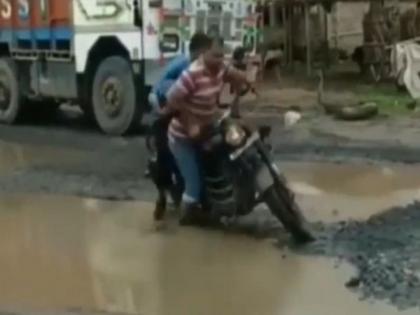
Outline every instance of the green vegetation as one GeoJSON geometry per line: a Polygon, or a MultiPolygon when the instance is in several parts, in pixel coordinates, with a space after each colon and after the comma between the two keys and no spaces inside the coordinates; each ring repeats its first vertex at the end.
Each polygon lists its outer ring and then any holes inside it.
{"type": "Polygon", "coordinates": [[[395,114],[408,114],[412,111],[407,108],[408,105],[413,103],[413,100],[407,92],[402,92],[397,90],[395,86],[387,84],[388,85],[368,85],[358,86],[355,91],[362,102],[375,102],[379,107],[380,111],[384,113],[395,114]]]}

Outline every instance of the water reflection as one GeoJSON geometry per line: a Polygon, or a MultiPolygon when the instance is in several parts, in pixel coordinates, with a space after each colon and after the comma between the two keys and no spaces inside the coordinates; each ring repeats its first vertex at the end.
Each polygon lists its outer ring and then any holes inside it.
{"type": "Polygon", "coordinates": [[[356,164],[301,163],[300,163],[282,163],[283,168],[291,182],[291,185],[298,194],[301,205],[308,211],[308,215],[314,220],[335,221],[346,219],[363,219],[393,206],[408,204],[414,200],[420,198],[420,179],[418,175],[420,171],[420,166],[384,166],[356,164]]]}
{"type": "Polygon", "coordinates": [[[6,306],[33,309],[58,309],[79,308],[139,314],[174,315],[197,314],[293,315],[378,314],[398,314],[395,310],[382,304],[374,305],[359,302],[356,296],[346,290],[344,285],[353,270],[347,268],[334,270],[332,261],[295,256],[285,250],[278,250],[271,240],[259,241],[243,235],[178,228],[174,225],[169,232],[157,232],[152,229],[150,205],[142,203],[114,203],[63,197],[3,196],[0,201],[0,227],[3,236],[0,240],[0,304],[6,306]]]}

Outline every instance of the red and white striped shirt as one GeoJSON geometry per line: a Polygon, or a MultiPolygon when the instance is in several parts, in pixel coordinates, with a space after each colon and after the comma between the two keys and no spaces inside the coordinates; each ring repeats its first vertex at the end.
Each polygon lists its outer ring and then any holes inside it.
{"type": "MultiPolygon", "coordinates": [[[[190,115],[194,117],[194,121],[198,124],[200,128],[207,126],[213,122],[217,112],[217,106],[224,82],[230,78],[229,74],[232,70],[224,65],[217,74],[210,74],[203,64],[202,60],[197,60],[184,72],[168,93],[168,103],[175,103],[185,106],[184,110],[190,115]]],[[[169,134],[176,137],[187,138],[188,136],[187,127],[182,124],[181,120],[175,117],[171,122],[169,128],[169,134]]]]}

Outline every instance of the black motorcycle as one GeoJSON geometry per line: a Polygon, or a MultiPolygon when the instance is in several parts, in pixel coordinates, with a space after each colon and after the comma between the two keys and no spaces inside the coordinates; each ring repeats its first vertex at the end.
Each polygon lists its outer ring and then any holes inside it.
{"type": "Polygon", "coordinates": [[[295,200],[293,193],[288,189],[286,181],[271,158],[269,145],[266,141],[271,131],[269,127],[261,127],[254,130],[240,120],[232,119],[228,109],[218,125],[204,143],[203,148],[202,160],[204,173],[205,189],[204,208],[209,210],[221,217],[234,217],[248,215],[260,204],[265,203],[273,214],[280,220],[287,231],[291,233],[295,240],[301,242],[307,242],[314,239],[308,228],[305,220],[295,200]]]}
{"type": "MultiPolygon", "coordinates": [[[[272,159],[269,146],[267,140],[272,130],[267,126],[254,129],[249,126],[239,119],[232,118],[230,107],[225,106],[223,115],[216,126],[207,132],[202,145],[201,155],[205,192],[202,202],[203,208],[207,211],[211,211],[214,216],[222,218],[231,218],[248,215],[260,204],[266,204],[273,214],[280,220],[284,227],[293,237],[299,243],[309,242],[314,240],[300,209],[295,200],[294,195],[288,188],[286,181],[272,159]]],[[[159,192],[159,197],[156,205],[157,209],[166,206],[166,199],[164,190],[171,192],[170,186],[164,187],[157,185],[159,192]]],[[[156,177],[158,173],[155,165],[151,159],[149,165],[149,172],[156,185],[156,177]]],[[[175,200],[180,200],[179,195],[175,200]]]]}

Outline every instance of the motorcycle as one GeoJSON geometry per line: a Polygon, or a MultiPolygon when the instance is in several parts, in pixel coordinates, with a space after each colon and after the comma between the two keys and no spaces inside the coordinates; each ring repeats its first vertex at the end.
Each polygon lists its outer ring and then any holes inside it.
{"type": "MultiPolygon", "coordinates": [[[[241,120],[232,116],[231,106],[224,105],[220,107],[224,112],[215,127],[208,131],[202,142],[201,161],[203,167],[204,189],[205,193],[202,202],[203,210],[211,211],[212,215],[221,218],[233,218],[248,215],[259,205],[263,203],[267,205],[271,212],[298,243],[305,243],[315,240],[300,209],[295,200],[294,195],[288,188],[286,180],[272,159],[268,141],[271,131],[270,127],[264,126],[257,128],[252,128],[241,120]]],[[[159,195],[156,207],[167,206],[163,191],[163,187],[158,187],[159,195]]],[[[153,162],[149,160],[149,171],[153,180],[157,173],[153,162]]]]}

